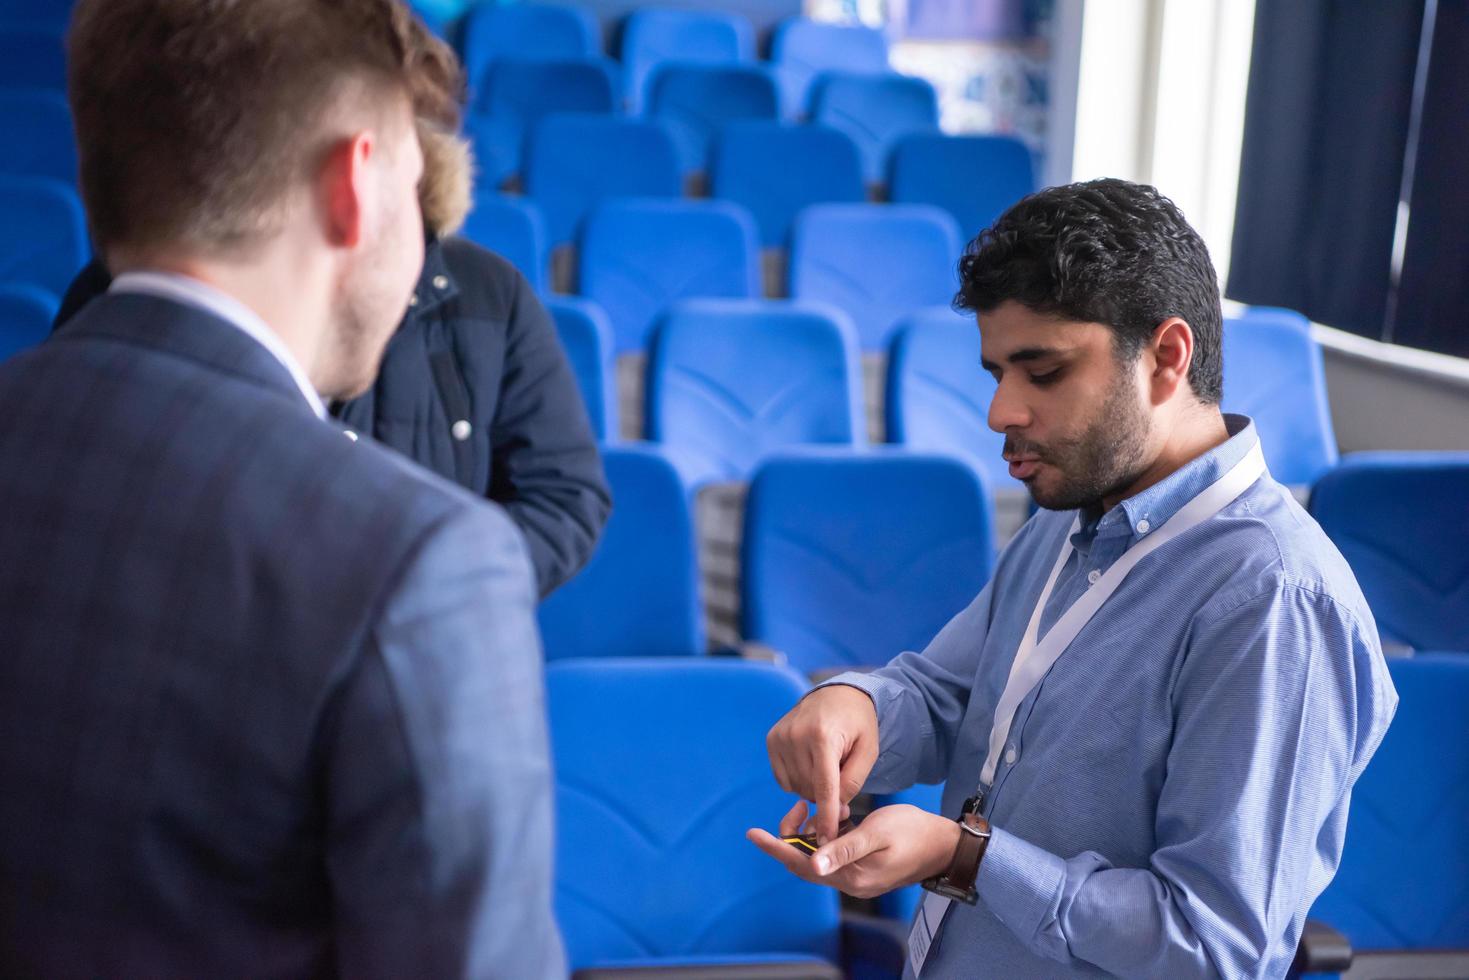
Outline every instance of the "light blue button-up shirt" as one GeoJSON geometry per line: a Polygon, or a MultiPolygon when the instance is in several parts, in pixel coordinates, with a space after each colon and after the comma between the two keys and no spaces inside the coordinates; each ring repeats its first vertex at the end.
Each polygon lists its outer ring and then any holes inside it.
{"type": "MultiPolygon", "coordinates": [[[[953,904],[923,970],[923,980],[987,977],[1281,977],[1291,962],[1308,908],[1336,871],[1343,845],[1350,789],[1380,742],[1397,704],[1372,616],[1345,560],[1285,488],[1266,475],[1214,516],[1142,560],[1018,708],[984,808],[995,830],[977,880],[978,905],[953,904]]],[[[880,757],[865,789],[879,793],[945,780],[944,813],[952,816],[977,787],[995,711],[1024,629],[1077,514],[1040,512],[1004,550],[990,585],[919,654],[904,653],[873,674],[835,678],[871,694],[879,717],[880,757]]],[[[1080,528],[1040,621],[1041,637],[1121,554],[1236,464],[1258,440],[1247,418],[1227,416],[1231,439],[1080,528]]]]}

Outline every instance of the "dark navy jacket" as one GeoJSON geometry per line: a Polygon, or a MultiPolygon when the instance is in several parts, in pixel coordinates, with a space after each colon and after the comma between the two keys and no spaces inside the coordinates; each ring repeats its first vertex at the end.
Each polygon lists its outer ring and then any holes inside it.
{"type": "MultiPolygon", "coordinates": [[[[371,435],[431,470],[503,506],[524,533],[542,597],[572,576],[589,558],[610,510],[610,494],[582,398],[550,317],[524,277],[506,260],[462,238],[429,241],[423,271],[410,309],[388,346],[373,390],[332,410],[346,425],[371,435]]],[[[71,285],[57,319],[58,328],[111,282],[104,268],[95,262],[71,285]]]]}
{"type": "Polygon", "coordinates": [[[531,567],[516,526],[498,509],[367,439],[349,441],[337,423],[318,419],[283,365],[242,330],[194,307],[140,294],[110,294],[92,301],[59,336],[0,365],[0,733],[0,975],[8,977],[565,977],[552,903],[552,783],[531,567]]]}

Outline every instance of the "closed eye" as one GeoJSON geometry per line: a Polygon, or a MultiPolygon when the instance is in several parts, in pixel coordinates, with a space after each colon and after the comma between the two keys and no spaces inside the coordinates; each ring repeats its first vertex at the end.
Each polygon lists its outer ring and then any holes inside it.
{"type": "Polygon", "coordinates": [[[1051,385],[1060,379],[1064,373],[1062,369],[1058,368],[1051,371],[1040,374],[1031,374],[1029,377],[1031,382],[1036,385],[1043,387],[1051,385]]]}

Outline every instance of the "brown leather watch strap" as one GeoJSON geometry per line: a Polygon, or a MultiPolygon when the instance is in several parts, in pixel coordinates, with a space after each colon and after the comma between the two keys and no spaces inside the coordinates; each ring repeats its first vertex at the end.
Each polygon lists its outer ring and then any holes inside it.
{"type": "Polygon", "coordinates": [[[979,868],[991,836],[991,829],[987,820],[977,813],[966,813],[959,820],[961,833],[954,857],[948,870],[944,876],[948,885],[954,889],[968,893],[973,892],[979,868]]]}

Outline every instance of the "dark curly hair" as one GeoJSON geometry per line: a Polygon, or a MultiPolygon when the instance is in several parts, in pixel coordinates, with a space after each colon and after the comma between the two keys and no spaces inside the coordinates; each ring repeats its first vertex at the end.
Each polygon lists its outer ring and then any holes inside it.
{"type": "Polygon", "coordinates": [[[1107,325],[1114,331],[1114,351],[1126,363],[1134,359],[1162,321],[1175,315],[1188,323],[1194,335],[1194,351],[1188,378],[1194,393],[1203,403],[1218,404],[1222,393],[1222,313],[1218,279],[1204,243],[1173,202],[1151,187],[1114,178],[1045,189],[1020,200],[968,245],[959,267],[961,286],[953,305],[963,311],[985,313],[1011,299],[1038,313],[1107,325]]]}

